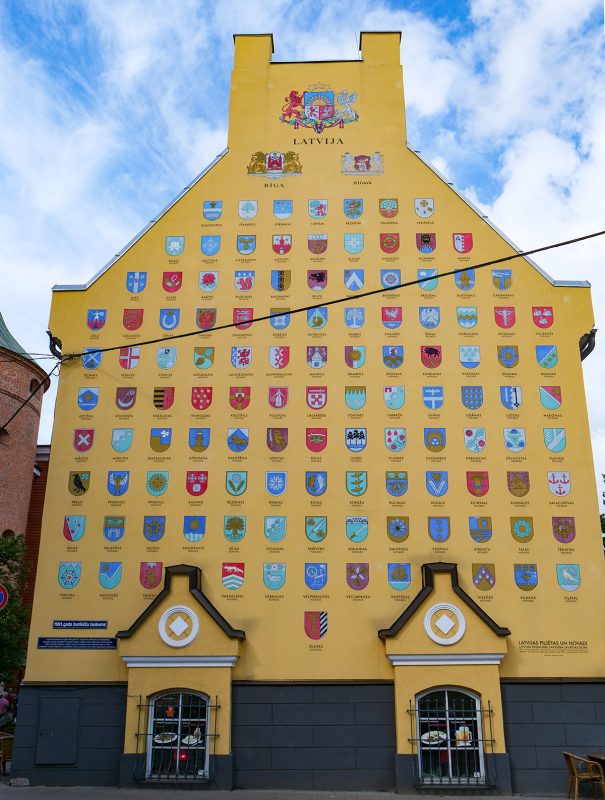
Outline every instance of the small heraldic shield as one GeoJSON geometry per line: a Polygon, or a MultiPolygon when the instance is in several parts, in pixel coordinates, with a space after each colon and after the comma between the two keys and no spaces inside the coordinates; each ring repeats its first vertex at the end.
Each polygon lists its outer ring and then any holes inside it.
{"type": "Polygon", "coordinates": [[[554,345],[536,345],[536,359],[539,365],[544,369],[552,369],[558,364],[558,356],[557,347],[554,345]]]}
{"type": "Polygon", "coordinates": [[[472,452],[480,453],[486,448],[486,429],[482,427],[474,428],[469,427],[464,429],[464,441],[466,448],[472,452]]]}
{"type": "Polygon", "coordinates": [[[327,234],[309,234],[307,239],[309,252],[315,255],[321,255],[327,250],[328,244],[328,238],[327,234]]]}
{"type": "Polygon", "coordinates": [[[264,519],[264,534],[267,540],[274,542],[282,541],[285,537],[287,528],[287,516],[266,516],[264,519]]]}
{"type": "Polygon", "coordinates": [[[457,307],[456,311],[457,317],[457,322],[459,326],[465,329],[473,328],[477,325],[478,317],[477,307],[465,306],[463,307],[457,307]]]}
{"type": "Polygon", "coordinates": [[[81,358],[83,367],[88,370],[96,370],[101,365],[103,353],[92,348],[84,348],[81,358]]]}
{"type": "Polygon", "coordinates": [[[276,427],[267,428],[266,439],[267,447],[273,452],[279,453],[284,451],[288,445],[288,428],[276,427]]]}
{"type": "Polygon", "coordinates": [[[324,368],[327,362],[327,346],[307,346],[306,350],[307,356],[307,365],[313,369],[320,369],[324,368]]]}
{"type": "Polygon", "coordinates": [[[154,406],[160,410],[166,410],[173,406],[175,389],[169,386],[164,386],[160,387],[154,387],[153,394],[153,400],[154,406]]]}
{"type": "Polygon", "coordinates": [[[405,387],[398,385],[383,386],[383,400],[386,407],[392,410],[398,410],[405,404],[405,387]]]}
{"type": "Polygon", "coordinates": [[[540,386],[539,391],[541,405],[550,410],[556,410],[562,405],[562,394],[560,386],[540,386]]]}
{"type": "Polygon", "coordinates": [[[153,589],[160,585],[163,572],[163,562],[140,562],[139,580],[142,587],[146,589],[153,589]]]}
{"type": "Polygon", "coordinates": [[[255,283],[255,270],[236,270],[234,274],[234,283],[236,291],[242,293],[250,292],[253,288],[255,283]]]}
{"type": "Polygon", "coordinates": [[[121,580],[122,574],[122,562],[115,562],[101,561],[99,565],[99,584],[106,589],[112,589],[118,586],[121,580]]]}
{"type": "Polygon", "coordinates": [[[220,251],[221,243],[221,235],[202,235],[200,244],[202,253],[210,258],[215,255],[220,251]]]}
{"type": "Polygon", "coordinates": [[[527,495],[530,489],[530,481],[529,472],[525,471],[507,471],[507,486],[509,491],[513,496],[520,497],[527,495]]]}
{"type": "Polygon", "coordinates": [[[461,400],[463,405],[470,410],[475,410],[479,408],[483,405],[483,386],[472,385],[470,386],[461,386],[461,400]]]}
{"type": "Polygon", "coordinates": [[[398,214],[399,209],[398,198],[388,198],[386,199],[379,199],[379,212],[381,216],[388,219],[393,218],[398,214]]]}
{"type": "Polygon", "coordinates": [[[127,290],[133,294],[137,294],[145,289],[147,280],[147,272],[127,272],[126,285],[127,290]]]}
{"type": "Polygon", "coordinates": [[[268,493],[273,496],[280,496],[286,491],[288,474],[284,471],[267,471],[265,475],[265,488],[268,493]]]}
{"type": "Polygon", "coordinates": [[[271,346],[269,349],[269,362],[272,368],[277,369],[283,369],[289,364],[290,346],[281,345],[279,346],[271,346]]]}
{"type": "Polygon", "coordinates": [[[425,474],[425,482],[427,490],[430,495],[438,497],[445,495],[448,490],[448,471],[427,471],[425,474]]]}
{"type": "Polygon", "coordinates": [[[327,634],[328,626],[328,613],[325,611],[304,611],[304,630],[309,639],[318,641],[327,634]]]}
{"type": "Polygon", "coordinates": [[[464,291],[468,291],[472,290],[475,284],[475,269],[469,269],[467,270],[461,270],[455,273],[455,283],[458,289],[464,291]]]}
{"type": "Polygon", "coordinates": [[[346,488],[349,494],[355,497],[361,496],[366,492],[368,484],[367,471],[346,471],[346,488]]]}
{"type": "Polygon", "coordinates": [[[198,285],[201,291],[208,293],[212,292],[218,287],[219,271],[203,271],[205,270],[199,272],[198,285]]]}
{"type": "Polygon", "coordinates": [[[289,312],[290,308],[278,308],[272,307],[270,310],[270,323],[272,327],[278,330],[283,330],[289,326],[291,317],[289,312]]]}
{"type": "Polygon", "coordinates": [[[256,245],[256,235],[237,235],[236,242],[237,250],[240,254],[245,255],[251,255],[255,251],[256,245]]]}
{"type": "Polygon", "coordinates": [[[343,279],[345,287],[348,291],[357,291],[364,287],[364,269],[345,269],[343,273],[343,279]]]}
{"type": "Polygon", "coordinates": [[[307,282],[308,288],[314,291],[320,291],[326,288],[328,280],[328,274],[327,270],[313,270],[307,270],[307,282]]]}
{"type": "Polygon", "coordinates": [[[226,489],[229,494],[235,496],[241,496],[247,490],[247,471],[226,471],[226,489]]]}
{"type": "Polygon", "coordinates": [[[216,324],[217,316],[217,312],[216,308],[197,308],[196,313],[196,323],[198,328],[203,331],[212,329],[216,324]]]}
{"type": "Polygon", "coordinates": [[[440,452],[445,448],[447,440],[447,435],[446,428],[438,427],[424,428],[424,443],[426,448],[431,452],[436,453],[440,452]]]}
{"type": "Polygon", "coordinates": [[[284,585],[286,581],[286,563],[282,562],[263,563],[263,581],[267,589],[275,591],[281,589],[284,585]]]}
{"type": "Polygon", "coordinates": [[[245,537],[246,531],[246,517],[239,515],[229,515],[224,517],[223,533],[226,539],[231,543],[238,543],[245,537]]]}
{"type": "Polygon", "coordinates": [[[389,540],[398,543],[405,541],[409,535],[409,517],[405,516],[388,516],[386,522],[386,530],[389,540]]]}
{"type": "Polygon", "coordinates": [[[185,515],[183,525],[183,535],[186,540],[194,543],[202,540],[206,531],[206,516],[191,516],[185,515]]]}
{"type": "Polygon", "coordinates": [[[350,369],[361,369],[365,363],[366,359],[366,350],[365,346],[358,346],[345,346],[344,356],[345,358],[345,362],[350,369]]]}
{"type": "Polygon", "coordinates": [[[536,588],[538,581],[537,564],[514,564],[514,576],[516,585],[521,589],[525,591],[531,591],[536,588]]]}
{"type": "Polygon", "coordinates": [[[385,484],[387,492],[394,497],[399,497],[404,495],[408,489],[408,475],[407,471],[387,471],[385,474],[385,484]]]}
{"type": "Polygon", "coordinates": [[[205,200],[203,203],[203,214],[204,218],[210,221],[214,221],[220,218],[222,214],[223,204],[222,200],[205,200]]]}
{"type": "Polygon", "coordinates": [[[497,346],[498,361],[504,368],[511,369],[517,366],[519,362],[518,346],[514,345],[497,346]]]}
{"type": "Polygon", "coordinates": [[[193,352],[193,361],[194,365],[197,369],[204,370],[208,369],[214,364],[215,348],[211,346],[207,347],[194,347],[193,352]]]}
{"type": "Polygon", "coordinates": [[[365,562],[348,562],[346,565],[346,578],[347,584],[352,590],[360,591],[366,588],[369,583],[369,563],[365,562]]]}
{"type": "Polygon", "coordinates": [[[305,534],[308,540],[316,543],[324,541],[327,536],[327,516],[305,516],[305,534]]]}
{"type": "Polygon", "coordinates": [[[59,562],[58,577],[58,582],[61,587],[68,590],[75,588],[79,583],[81,576],[81,562],[59,562]]]}
{"type": "Polygon", "coordinates": [[[505,427],[503,430],[504,443],[506,448],[512,452],[521,452],[526,446],[525,428],[509,428],[505,427]]]}
{"type": "Polygon", "coordinates": [[[407,441],[407,437],[406,428],[384,428],[384,440],[386,448],[391,452],[400,452],[405,448],[407,441]]]}
{"type": "Polygon", "coordinates": [[[434,211],[434,198],[414,198],[414,202],[415,212],[419,217],[423,218],[427,218],[433,215],[434,211]]]}
{"type": "Polygon", "coordinates": [[[156,356],[157,366],[163,370],[169,370],[173,368],[177,361],[177,347],[158,347],[156,356]]]}
{"type": "Polygon", "coordinates": [[[554,538],[561,543],[569,543],[575,539],[576,534],[575,517],[552,517],[552,527],[554,538]]]}
{"type": "Polygon", "coordinates": [[[233,591],[238,589],[243,585],[245,578],[245,563],[241,562],[222,562],[222,582],[226,589],[233,591]]]}
{"type": "Polygon", "coordinates": [[[418,308],[419,314],[419,321],[422,326],[427,329],[435,329],[440,323],[440,308],[436,306],[425,307],[423,306],[418,308]]]}
{"type": "Polygon", "coordinates": [[[362,542],[367,538],[368,532],[368,516],[346,516],[345,530],[346,536],[348,540],[354,543],[362,542]]]}
{"type": "Polygon", "coordinates": [[[77,400],[79,408],[84,411],[90,411],[97,407],[99,396],[99,389],[97,388],[83,387],[78,390],[78,396],[77,400]]]}
{"type": "Polygon", "coordinates": [[[208,471],[195,471],[186,471],[186,488],[188,493],[194,497],[203,495],[206,492],[208,484],[208,471]]]}
{"type": "Polygon", "coordinates": [[[357,307],[346,307],[344,310],[344,320],[347,327],[353,330],[357,330],[365,325],[365,309],[357,307]]]}
{"type": "Polygon", "coordinates": [[[229,390],[229,402],[231,407],[238,411],[246,409],[249,406],[251,397],[251,387],[247,386],[231,386],[229,390]]]}
{"type": "Polygon", "coordinates": [[[117,516],[111,515],[113,516],[105,516],[104,519],[103,534],[106,540],[112,542],[119,541],[124,535],[125,531],[126,517],[121,515],[117,516]]]}
{"type": "Polygon", "coordinates": [[[237,453],[244,451],[248,447],[249,441],[249,428],[228,428],[227,443],[230,450],[237,453]]]}
{"type": "Polygon", "coordinates": [[[274,216],[278,219],[283,220],[288,219],[292,215],[293,209],[293,200],[273,200],[273,210],[274,216]]]}
{"type": "Polygon", "coordinates": [[[344,233],[344,248],[347,253],[354,255],[361,252],[364,248],[364,234],[356,233],[344,233]]]}
{"type": "Polygon", "coordinates": [[[90,450],[94,442],[94,429],[75,429],[74,432],[73,445],[77,452],[84,452],[90,450]]]}
{"type": "Polygon", "coordinates": [[[174,258],[180,256],[183,252],[185,248],[185,236],[165,236],[165,250],[166,254],[174,258]]]}
{"type": "Polygon", "coordinates": [[[291,282],[291,270],[271,270],[271,285],[274,290],[281,292],[289,289],[291,282]]]}
{"type": "Polygon", "coordinates": [[[176,293],[182,286],[182,271],[168,271],[163,273],[162,280],[162,286],[166,293],[176,293]]]}
{"type": "Polygon", "coordinates": [[[314,219],[322,219],[327,216],[328,210],[328,201],[325,199],[312,199],[308,201],[308,212],[310,217],[314,219]]]}
{"type": "Polygon", "coordinates": [[[169,471],[148,471],[147,476],[146,487],[149,494],[153,496],[161,496],[167,491],[169,482],[169,471]]]}
{"type": "Polygon", "coordinates": [[[345,198],[343,202],[345,216],[351,219],[355,219],[361,217],[363,213],[363,198],[345,198]]]}
{"type": "Polygon", "coordinates": [[[348,450],[355,453],[363,451],[365,449],[367,441],[367,428],[345,428],[345,443],[348,450]]]}
{"type": "Polygon", "coordinates": [[[252,359],[252,348],[244,346],[231,346],[231,364],[237,369],[246,369],[250,367],[252,359]]]}
{"type": "Polygon", "coordinates": [[[164,330],[173,330],[178,327],[180,320],[180,310],[175,308],[169,308],[165,309],[160,309],[159,320],[160,327],[164,330]]]}
{"type": "Polygon", "coordinates": [[[268,388],[268,403],[272,408],[279,409],[283,408],[287,405],[289,397],[289,387],[279,386],[268,388]]]}
{"type": "Polygon", "coordinates": [[[145,539],[152,542],[159,541],[164,536],[166,527],[166,520],[165,516],[157,516],[153,515],[151,516],[144,516],[143,533],[145,539]]]}
{"type": "Polygon", "coordinates": [[[205,410],[211,405],[213,396],[213,388],[206,386],[200,386],[198,387],[192,387],[191,394],[191,400],[192,406],[198,410],[205,410]]]}
{"type": "Polygon", "coordinates": [[[211,432],[211,428],[195,427],[193,428],[189,428],[188,437],[188,443],[191,450],[199,453],[204,452],[210,444],[211,432]]]}
{"type": "Polygon", "coordinates": [[[472,577],[474,586],[481,591],[490,591],[494,586],[496,581],[495,574],[495,563],[483,564],[472,563],[472,577]]]}
{"type": "Polygon", "coordinates": [[[509,410],[515,410],[521,406],[522,402],[522,386],[513,386],[509,385],[500,387],[500,396],[502,405],[509,410]]]}
{"type": "Polygon", "coordinates": [[[140,328],[143,322],[144,310],[140,308],[128,308],[123,310],[123,327],[128,330],[134,331],[140,328]]]}
{"type": "Polygon", "coordinates": [[[473,247],[473,233],[453,233],[452,236],[453,248],[459,253],[464,254],[470,252],[473,247]]]}
{"type": "Polygon", "coordinates": [[[466,369],[476,369],[480,363],[480,346],[476,345],[468,346],[470,345],[459,345],[459,359],[462,366],[466,369]]]}
{"type": "Polygon", "coordinates": [[[514,540],[520,543],[525,543],[531,541],[534,535],[534,530],[533,517],[529,516],[525,516],[521,517],[510,517],[510,526],[511,534],[514,540]]]}
{"type": "Polygon", "coordinates": [[[496,268],[492,270],[492,282],[497,290],[504,291],[510,288],[512,284],[512,269],[507,269],[496,268]]]}
{"type": "Polygon", "coordinates": [[[477,543],[483,543],[489,541],[492,536],[492,521],[490,516],[469,516],[469,532],[473,541],[477,543]]]}
{"type": "Polygon", "coordinates": [[[437,410],[442,407],[444,400],[444,390],[443,386],[430,385],[430,386],[422,386],[422,397],[424,405],[431,410],[437,410]]]}
{"type": "Polygon", "coordinates": [[[401,284],[401,271],[398,269],[381,269],[380,271],[382,287],[387,290],[393,290],[401,284]]]}
{"type": "Polygon", "coordinates": [[[66,540],[73,542],[79,541],[84,536],[86,525],[86,515],[67,515],[64,517],[63,534],[66,540]]]}
{"type": "Polygon", "coordinates": [[[550,492],[557,497],[562,497],[570,494],[571,484],[570,472],[566,471],[554,471],[548,473],[547,478],[550,492]]]}
{"type": "Polygon", "coordinates": [[[553,308],[548,306],[532,306],[532,318],[534,323],[538,328],[543,329],[550,328],[554,321],[553,308]]]}
{"type": "Polygon", "coordinates": [[[140,347],[124,347],[119,349],[119,364],[122,369],[127,370],[132,370],[138,366],[140,359],[140,347]]]}
{"type": "Polygon", "coordinates": [[[390,370],[400,369],[404,360],[404,350],[403,345],[382,345],[383,363],[390,370]]]}
{"type": "Polygon", "coordinates": [[[307,562],[305,565],[305,582],[307,587],[315,591],[318,591],[324,588],[327,583],[328,575],[328,565],[324,562],[307,562]]]}
{"type": "Polygon", "coordinates": [[[563,451],[566,446],[566,432],[564,428],[544,428],[543,430],[544,442],[547,449],[551,452],[557,453],[563,451]]]}
{"type": "Polygon", "coordinates": [[[284,255],[288,254],[292,246],[292,236],[290,235],[277,234],[272,236],[272,251],[278,255],[284,255]]]}
{"type": "Polygon", "coordinates": [[[466,471],[466,478],[467,488],[470,494],[475,497],[483,497],[489,492],[489,476],[487,471],[466,471]]]}
{"type": "Polygon", "coordinates": [[[427,254],[433,253],[436,248],[436,234],[427,232],[425,233],[416,233],[416,246],[420,253],[427,254]]]}
{"type": "Polygon", "coordinates": [[[120,470],[118,471],[108,471],[107,488],[110,495],[115,496],[121,496],[125,494],[129,487],[129,482],[130,472],[128,471],[120,470]]]}
{"type": "Polygon", "coordinates": [[[399,233],[380,233],[379,235],[380,247],[382,251],[391,254],[395,253],[399,248],[400,244],[399,233]]]}
{"type": "Polygon", "coordinates": [[[305,475],[305,485],[307,493],[313,496],[320,496],[324,494],[327,488],[327,471],[307,471],[305,475]]]}
{"type": "Polygon", "coordinates": [[[400,327],[402,323],[402,307],[385,307],[383,306],[381,310],[382,322],[383,326],[388,329],[395,329],[400,327]]]}
{"type": "Polygon", "coordinates": [[[172,428],[163,427],[159,428],[150,428],[150,448],[156,452],[164,452],[170,448],[172,437],[172,428]]]}
{"type": "Polygon", "coordinates": [[[327,428],[306,428],[305,442],[308,449],[312,452],[321,452],[326,448],[327,444],[328,432],[327,428]]]}
{"type": "Polygon", "coordinates": [[[580,587],[581,581],[579,564],[556,564],[557,582],[562,589],[569,592],[575,591],[580,587]]]}
{"type": "Polygon", "coordinates": [[[345,402],[348,408],[355,410],[359,410],[365,406],[367,396],[366,387],[361,385],[357,386],[344,386],[345,394],[345,402]]]}
{"type": "Polygon", "coordinates": [[[428,517],[428,528],[429,536],[433,541],[440,542],[446,541],[450,535],[450,517],[428,517]]]}
{"type": "Polygon", "coordinates": [[[309,407],[314,410],[319,410],[325,407],[327,400],[327,386],[306,386],[306,402],[309,407]]]}
{"type": "Polygon", "coordinates": [[[496,306],[494,309],[494,316],[496,324],[503,329],[508,329],[513,327],[516,322],[516,311],[515,307],[506,307],[496,306]]]}
{"type": "Polygon", "coordinates": [[[249,220],[254,218],[257,214],[258,208],[258,201],[254,200],[238,200],[238,213],[240,218],[245,220],[249,220]]]}
{"type": "Polygon", "coordinates": [[[420,349],[421,362],[426,367],[432,369],[438,368],[442,362],[442,348],[438,345],[422,345],[420,349]]]}
{"type": "Polygon", "coordinates": [[[87,324],[90,329],[94,331],[99,330],[104,327],[106,321],[107,313],[106,309],[88,309],[87,316],[87,324]]]}
{"type": "Polygon", "coordinates": [[[409,587],[411,580],[411,567],[410,563],[388,563],[388,568],[387,573],[389,586],[396,591],[404,591],[409,587]]]}

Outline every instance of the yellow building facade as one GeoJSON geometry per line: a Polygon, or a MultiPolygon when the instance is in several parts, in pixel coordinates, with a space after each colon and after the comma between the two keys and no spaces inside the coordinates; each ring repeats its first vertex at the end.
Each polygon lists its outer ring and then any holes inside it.
{"type": "Polygon", "coordinates": [[[130,784],[192,782],[207,786],[410,789],[426,785],[491,786],[503,792],[559,791],[563,777],[562,748],[599,745],[598,699],[605,700],[602,632],[596,624],[603,563],[579,342],[590,342],[593,317],[588,283],[553,281],[515,247],[406,144],[399,33],[363,33],[358,62],[271,63],[272,36],[236,36],[227,150],[110,264],[85,286],[55,287],[49,328],[68,358],[61,367],[32,626],[13,771],[40,782],[130,784]]]}

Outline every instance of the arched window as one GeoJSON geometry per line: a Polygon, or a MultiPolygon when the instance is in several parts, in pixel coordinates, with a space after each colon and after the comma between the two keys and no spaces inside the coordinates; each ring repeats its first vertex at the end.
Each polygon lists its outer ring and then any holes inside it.
{"type": "Polygon", "coordinates": [[[481,702],[476,694],[456,688],[438,688],[417,696],[416,705],[419,779],[422,784],[454,784],[473,785],[486,783],[486,776],[481,702]]]}
{"type": "Polygon", "coordinates": [[[208,777],[209,701],[207,696],[193,692],[176,690],[161,694],[151,699],[149,706],[149,720],[146,776],[148,780],[202,780],[208,777]]]}
{"type": "Polygon", "coordinates": [[[12,539],[16,536],[15,535],[14,531],[10,529],[7,529],[3,531],[2,536],[3,539],[12,539]]]}

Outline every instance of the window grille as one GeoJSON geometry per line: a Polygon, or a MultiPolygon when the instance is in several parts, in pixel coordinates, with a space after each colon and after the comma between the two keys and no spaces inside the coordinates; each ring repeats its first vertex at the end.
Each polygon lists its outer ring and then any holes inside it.
{"type": "Polygon", "coordinates": [[[425,693],[417,698],[416,707],[410,703],[409,711],[411,726],[411,742],[414,756],[416,784],[423,785],[445,784],[450,785],[486,786],[490,783],[485,755],[493,754],[492,719],[493,711],[490,702],[485,709],[479,699],[468,693],[455,689],[442,689],[425,693]]]}
{"type": "Polygon", "coordinates": [[[165,782],[209,781],[211,777],[211,755],[214,755],[217,733],[218,697],[212,705],[208,697],[193,692],[171,691],[152,698],[148,703],[138,703],[137,766],[134,777],[139,780],[165,782]],[[209,729],[212,721],[213,730],[209,729]]]}

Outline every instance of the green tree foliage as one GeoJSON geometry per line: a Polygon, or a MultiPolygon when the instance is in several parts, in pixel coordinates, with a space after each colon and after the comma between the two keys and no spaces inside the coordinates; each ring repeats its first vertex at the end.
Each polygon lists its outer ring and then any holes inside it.
{"type": "Polygon", "coordinates": [[[24,537],[20,536],[9,539],[0,539],[0,581],[8,591],[9,601],[0,612],[0,678],[7,681],[12,680],[23,661],[26,653],[28,632],[29,609],[23,603],[22,597],[30,567],[25,558],[26,547],[24,537]]]}

